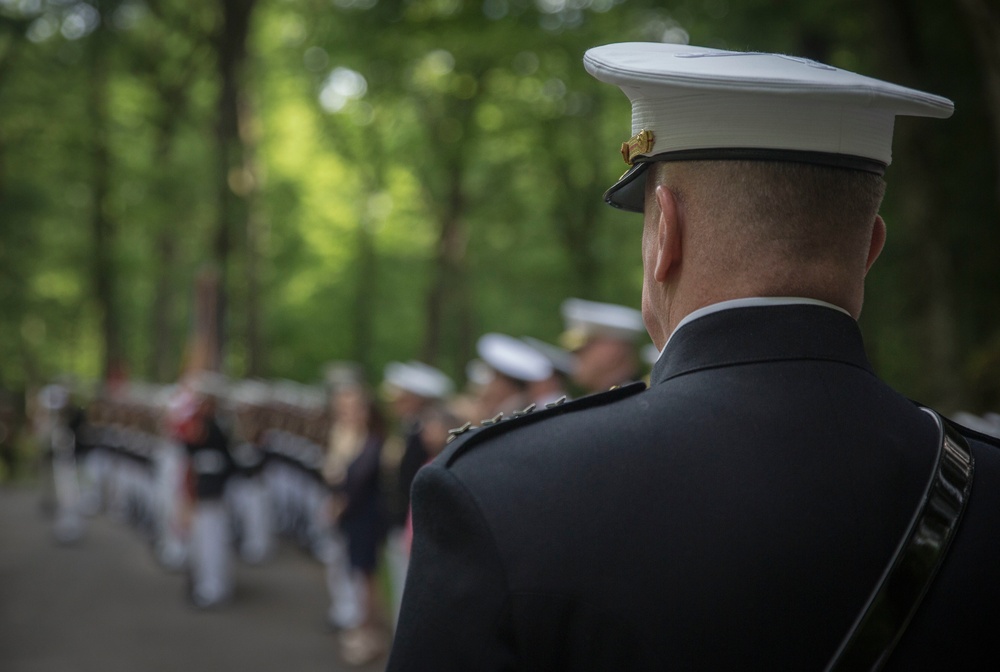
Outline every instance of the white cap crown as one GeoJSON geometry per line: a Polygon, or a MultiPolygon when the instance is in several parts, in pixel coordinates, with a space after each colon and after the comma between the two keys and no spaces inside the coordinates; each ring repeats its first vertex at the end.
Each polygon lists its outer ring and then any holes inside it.
{"type": "Polygon", "coordinates": [[[514,379],[527,382],[537,382],[550,377],[553,372],[552,364],[543,354],[523,341],[508,335],[496,333],[489,333],[482,336],[477,343],[477,350],[482,360],[495,371],[514,379]]]}
{"type": "Polygon", "coordinates": [[[891,161],[891,145],[895,116],[906,115],[943,118],[952,115],[953,103],[944,98],[853,73],[807,59],[777,54],[726,51],[686,45],[651,43],[621,43],[592,48],[584,56],[585,67],[596,79],[619,86],[632,102],[632,138],[621,146],[624,159],[633,168],[605,195],[610,204],[630,210],[642,211],[641,195],[632,183],[643,173],[642,164],[651,160],[750,159],[802,161],[881,173],[891,161]]]}

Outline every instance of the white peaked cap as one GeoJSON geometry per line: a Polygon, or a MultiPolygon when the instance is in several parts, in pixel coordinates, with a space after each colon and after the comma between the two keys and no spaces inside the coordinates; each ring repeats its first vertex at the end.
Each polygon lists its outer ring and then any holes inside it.
{"type": "Polygon", "coordinates": [[[40,403],[48,410],[57,410],[63,408],[67,403],[69,399],[69,393],[65,386],[57,384],[50,384],[43,387],[39,394],[40,403]]]}
{"type": "Polygon", "coordinates": [[[477,386],[483,386],[489,383],[492,379],[494,375],[493,370],[483,361],[479,359],[474,359],[467,363],[465,371],[466,376],[471,384],[477,386]]]}
{"type": "Polygon", "coordinates": [[[593,336],[603,336],[632,341],[646,333],[640,311],[626,306],[585,300],[576,298],[569,298],[564,301],[561,308],[567,331],[563,339],[570,349],[576,349],[583,345],[585,340],[593,336]]]}
{"type": "Polygon", "coordinates": [[[238,404],[250,406],[261,406],[266,404],[270,398],[270,391],[268,386],[264,381],[251,379],[238,382],[233,387],[231,395],[234,401],[238,404]]]}
{"type": "Polygon", "coordinates": [[[583,58],[586,69],[598,80],[619,86],[632,102],[632,138],[622,145],[622,155],[631,167],[605,195],[608,204],[638,213],[643,210],[645,168],[653,161],[732,159],[797,161],[881,173],[890,162],[894,121],[897,115],[944,118],[952,115],[953,103],[948,99],[874,79],[802,58],[776,54],[726,51],[687,45],[652,43],[619,43],[589,49],[583,58]]]}
{"type": "Polygon", "coordinates": [[[398,388],[428,399],[442,399],[448,396],[453,390],[453,383],[448,376],[436,368],[418,361],[410,361],[405,363],[397,362],[391,362],[384,368],[384,379],[386,383],[398,388]]]}
{"type": "Polygon", "coordinates": [[[523,336],[522,340],[545,356],[550,362],[555,370],[567,375],[571,375],[575,367],[575,356],[566,349],[530,336],[523,336]]]}
{"type": "Polygon", "coordinates": [[[190,378],[190,388],[194,393],[202,396],[217,397],[224,397],[229,390],[230,384],[225,375],[218,372],[206,370],[201,370],[192,374],[190,378]]]}
{"type": "Polygon", "coordinates": [[[541,381],[550,377],[553,371],[551,361],[537,350],[521,340],[507,335],[496,333],[489,333],[482,336],[477,343],[477,350],[481,359],[494,370],[513,379],[529,382],[541,381]]]}

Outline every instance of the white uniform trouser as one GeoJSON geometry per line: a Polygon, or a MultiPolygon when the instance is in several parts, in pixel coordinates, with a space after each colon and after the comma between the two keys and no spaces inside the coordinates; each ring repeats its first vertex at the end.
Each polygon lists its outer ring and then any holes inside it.
{"type": "Polygon", "coordinates": [[[285,463],[275,462],[267,465],[264,471],[264,481],[272,509],[272,520],[275,532],[286,534],[292,530],[292,519],[293,508],[291,500],[294,490],[291,482],[290,469],[285,463]]]}
{"type": "Polygon", "coordinates": [[[134,480],[130,460],[120,453],[115,453],[112,459],[110,472],[109,513],[116,522],[124,523],[129,522],[129,509],[133,489],[132,485],[134,480]]]}
{"type": "Polygon", "coordinates": [[[168,569],[175,570],[182,568],[187,559],[187,547],[183,532],[182,509],[186,461],[184,449],[178,442],[164,440],[159,448],[155,462],[156,520],[156,554],[159,561],[168,569]]]}
{"type": "Polygon", "coordinates": [[[331,601],[328,616],[330,623],[338,628],[351,629],[362,625],[368,611],[366,586],[364,574],[355,570],[350,566],[346,537],[335,530],[327,546],[325,561],[327,585],[331,601]]]}
{"type": "Polygon", "coordinates": [[[104,448],[96,447],[88,451],[81,463],[81,511],[86,515],[95,515],[100,511],[104,504],[103,494],[107,486],[107,475],[109,467],[109,457],[104,448]]]}
{"type": "Polygon", "coordinates": [[[190,559],[192,578],[192,597],[197,606],[210,606],[228,597],[231,587],[229,548],[229,523],[224,504],[221,500],[198,501],[193,515],[190,559]]]}
{"type": "Polygon", "coordinates": [[[80,510],[80,501],[76,460],[73,453],[74,439],[68,429],[58,427],[53,430],[53,458],[52,463],[56,506],[54,534],[60,542],[75,542],[83,533],[83,523],[80,510]]]}
{"type": "Polygon", "coordinates": [[[264,561],[270,553],[272,530],[271,519],[272,515],[267,491],[260,477],[247,477],[239,476],[230,479],[227,485],[226,496],[232,514],[237,520],[241,535],[239,552],[242,559],[250,564],[256,564],[264,561]]]}
{"type": "MultiPolygon", "coordinates": [[[[301,491],[306,543],[316,559],[325,564],[330,523],[328,514],[330,498],[330,494],[327,488],[314,479],[303,473],[301,491]]],[[[339,536],[339,532],[333,531],[334,536],[339,536]]]]}

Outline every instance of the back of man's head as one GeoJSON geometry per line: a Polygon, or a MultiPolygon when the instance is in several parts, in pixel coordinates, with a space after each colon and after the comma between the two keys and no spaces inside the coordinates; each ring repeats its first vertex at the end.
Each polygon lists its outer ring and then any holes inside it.
{"type": "Polygon", "coordinates": [[[682,218],[685,263],[721,274],[720,281],[751,283],[758,292],[801,294],[817,283],[826,284],[863,279],[868,263],[872,231],[886,184],[880,176],[868,172],[791,162],[763,161],[689,161],[657,163],[647,183],[647,208],[656,206],[653,191],[658,184],[671,190],[682,218]]]}
{"type": "Polygon", "coordinates": [[[657,182],[670,187],[684,209],[687,218],[718,234],[737,237],[746,245],[755,246],[783,242],[807,255],[829,256],[867,243],[866,238],[882,200],[885,184],[881,177],[867,172],[790,162],[760,161],[696,161],[658,164],[656,168],[657,182]]]}

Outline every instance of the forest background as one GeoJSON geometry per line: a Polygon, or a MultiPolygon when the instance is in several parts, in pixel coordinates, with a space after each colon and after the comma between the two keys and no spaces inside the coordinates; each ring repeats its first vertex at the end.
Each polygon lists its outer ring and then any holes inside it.
{"type": "Polygon", "coordinates": [[[0,0],[0,387],[18,396],[62,375],[89,382],[117,378],[170,383],[195,364],[217,368],[230,376],[318,382],[330,361],[358,361],[375,382],[388,360],[423,359],[461,380],[479,334],[493,330],[555,342],[562,328],[559,306],[569,296],[638,306],[641,283],[638,217],[606,207],[600,196],[624,168],[617,149],[629,130],[629,105],[622,93],[587,76],[580,61],[587,47],[618,41],[673,41],[720,48],[791,53],[949,97],[957,111],[948,121],[901,118],[898,123],[883,214],[889,225],[889,244],[869,278],[862,328],[877,371],[908,395],[946,410],[1000,411],[1000,6],[988,0],[300,0],[0,0]]]}

